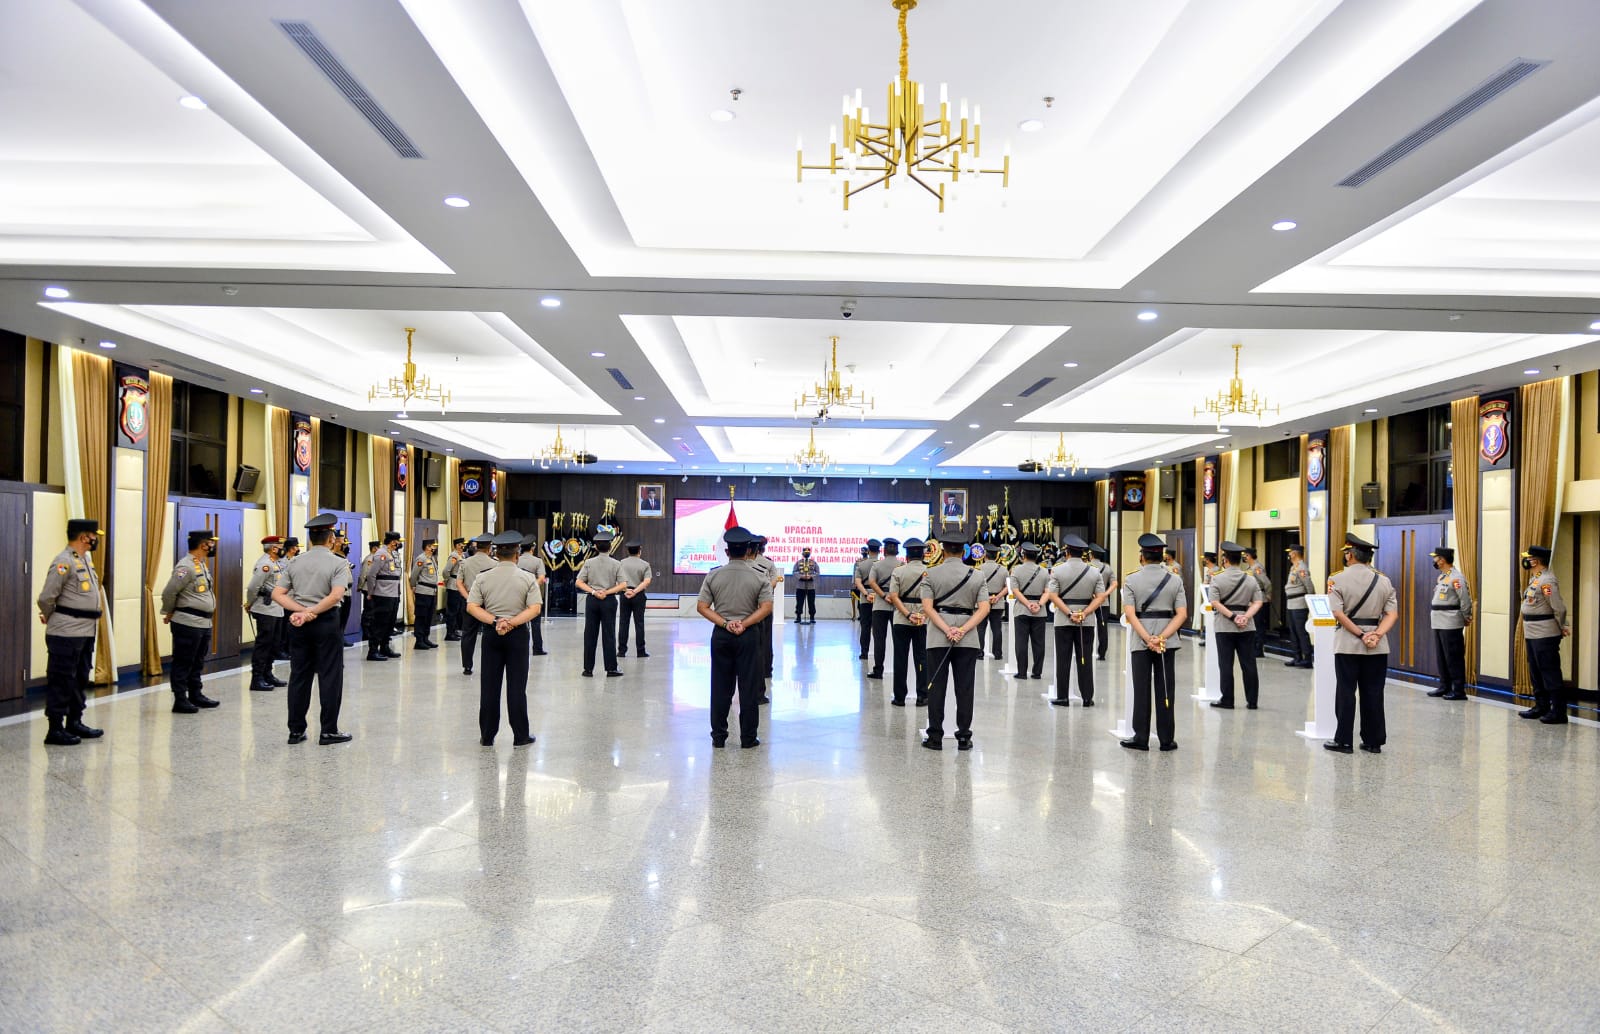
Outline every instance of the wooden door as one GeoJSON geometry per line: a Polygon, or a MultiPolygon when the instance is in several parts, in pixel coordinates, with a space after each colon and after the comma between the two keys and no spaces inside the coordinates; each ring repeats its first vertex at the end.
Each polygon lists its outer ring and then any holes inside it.
{"type": "Polygon", "coordinates": [[[244,566],[247,561],[243,554],[242,511],[233,508],[208,506],[204,501],[182,500],[177,504],[174,564],[185,555],[189,531],[206,528],[218,539],[215,553],[206,564],[216,600],[211,653],[218,658],[232,658],[240,655],[243,614],[241,604],[244,587],[244,566]]]}
{"type": "Polygon", "coordinates": [[[1298,531],[1274,529],[1265,532],[1263,545],[1258,555],[1272,587],[1272,599],[1268,607],[1268,619],[1264,624],[1267,637],[1275,639],[1287,637],[1287,613],[1284,593],[1289,567],[1287,549],[1298,537],[1298,531]]]}
{"type": "Polygon", "coordinates": [[[1399,618],[1390,636],[1389,668],[1427,676],[1438,676],[1436,658],[1432,643],[1430,603],[1436,578],[1428,553],[1442,541],[1443,522],[1428,521],[1413,523],[1394,523],[1375,526],[1377,549],[1374,566],[1389,578],[1396,592],[1399,618]]]}
{"type": "Polygon", "coordinates": [[[366,543],[363,533],[363,521],[367,515],[340,511],[322,511],[334,513],[339,519],[335,532],[345,536],[351,544],[350,560],[354,561],[351,572],[351,583],[346,596],[350,600],[344,630],[344,639],[347,645],[360,641],[362,632],[361,616],[363,600],[357,585],[360,572],[360,561],[366,552],[366,543]]]}
{"type": "Polygon", "coordinates": [[[1196,566],[1198,559],[1195,552],[1196,533],[1194,529],[1167,530],[1161,533],[1166,542],[1168,548],[1172,549],[1182,573],[1182,581],[1188,602],[1190,627],[1196,626],[1201,601],[1195,600],[1197,571],[1196,566]]]}
{"type": "Polygon", "coordinates": [[[31,571],[31,529],[28,517],[30,497],[22,493],[0,492],[0,527],[7,528],[7,533],[0,537],[0,569],[23,573],[21,577],[14,576],[0,581],[0,658],[4,658],[4,670],[0,672],[0,701],[15,699],[24,695],[31,644],[31,631],[37,619],[30,595],[43,577],[43,573],[31,571]]]}

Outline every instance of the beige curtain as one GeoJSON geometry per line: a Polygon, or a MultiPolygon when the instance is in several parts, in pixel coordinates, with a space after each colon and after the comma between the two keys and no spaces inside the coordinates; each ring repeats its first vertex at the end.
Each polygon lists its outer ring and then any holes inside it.
{"type": "Polygon", "coordinates": [[[1308,487],[1309,435],[1300,435],[1299,485],[1298,494],[1300,510],[1298,541],[1309,549],[1309,545],[1306,541],[1309,534],[1309,494],[1308,487]]]}
{"type": "Polygon", "coordinates": [[[272,510],[268,517],[273,523],[271,533],[286,537],[294,533],[289,529],[290,515],[291,424],[289,411],[278,407],[269,407],[267,433],[269,438],[266,451],[271,470],[272,510]]]}
{"type": "MultiPolygon", "coordinates": [[[[1519,555],[1531,545],[1551,545],[1558,519],[1557,494],[1558,457],[1561,453],[1562,379],[1551,379],[1523,386],[1519,392],[1520,456],[1518,472],[1517,541],[1519,555]]],[[[1516,626],[1513,648],[1513,686],[1519,694],[1531,694],[1531,682],[1528,676],[1521,621],[1516,626]]]]}
{"type": "Polygon", "coordinates": [[[310,466],[308,474],[309,496],[307,507],[308,517],[322,512],[319,493],[320,467],[320,419],[311,416],[311,449],[310,466]]]}
{"type": "MultiPolygon", "coordinates": [[[[97,520],[102,528],[106,527],[109,517],[112,386],[113,366],[108,358],[70,349],[76,404],[75,418],[84,517],[97,520]]],[[[98,636],[92,681],[98,684],[114,682],[115,676],[109,598],[99,623],[98,636]]],[[[94,553],[91,559],[104,585],[107,550],[94,553]]]]}
{"type": "Polygon", "coordinates": [[[172,423],[172,378],[153,371],[149,377],[150,391],[147,407],[150,447],[146,461],[145,538],[141,670],[148,677],[162,674],[161,652],[157,637],[158,615],[155,599],[156,586],[162,584],[162,577],[167,569],[167,544],[163,539],[170,470],[170,449],[163,445],[170,435],[172,423]]]}
{"type": "Polygon", "coordinates": [[[1218,524],[1218,546],[1223,541],[1233,541],[1238,533],[1239,507],[1239,494],[1237,490],[1238,454],[1235,449],[1221,454],[1218,470],[1219,519],[1218,524]]]}
{"type": "MultiPolygon", "coordinates": [[[[1455,539],[1456,565],[1463,573],[1472,592],[1480,593],[1478,545],[1479,539],[1479,487],[1477,425],[1480,398],[1474,396],[1451,403],[1453,488],[1453,513],[1456,531],[1455,539]]],[[[1476,681],[1478,674],[1478,644],[1479,624],[1475,622],[1465,630],[1465,676],[1469,685],[1476,681]]]]}
{"type": "Polygon", "coordinates": [[[388,436],[369,436],[371,450],[370,457],[371,491],[377,539],[381,540],[384,534],[391,530],[393,507],[393,485],[394,443],[388,436]]]}
{"type": "Polygon", "coordinates": [[[1356,426],[1352,424],[1331,428],[1327,461],[1329,472],[1328,504],[1329,508],[1329,550],[1327,571],[1330,576],[1343,569],[1340,549],[1350,528],[1354,487],[1352,473],[1356,426]]]}
{"type": "Polygon", "coordinates": [[[459,483],[459,461],[452,456],[446,463],[446,476],[444,488],[448,502],[449,524],[452,537],[463,537],[459,483]]]}

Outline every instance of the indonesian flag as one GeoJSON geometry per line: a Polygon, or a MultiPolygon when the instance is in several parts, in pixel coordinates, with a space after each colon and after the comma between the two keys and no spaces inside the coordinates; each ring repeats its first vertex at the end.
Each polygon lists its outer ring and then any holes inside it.
{"type": "Polygon", "coordinates": [[[733,502],[730,500],[729,512],[724,527],[725,531],[732,529],[738,525],[733,502]]]}

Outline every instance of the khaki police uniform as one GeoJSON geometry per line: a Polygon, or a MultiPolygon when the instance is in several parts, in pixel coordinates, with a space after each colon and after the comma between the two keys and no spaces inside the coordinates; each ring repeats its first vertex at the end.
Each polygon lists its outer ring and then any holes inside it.
{"type": "Polygon", "coordinates": [[[1117,576],[1108,563],[1098,558],[1094,558],[1089,561],[1098,571],[1108,594],[1107,600],[1101,607],[1096,629],[1096,660],[1106,660],[1109,640],[1109,628],[1118,622],[1113,612],[1113,596],[1120,598],[1117,576]]]}
{"type": "Polygon", "coordinates": [[[1265,640],[1271,629],[1271,617],[1272,583],[1259,559],[1250,561],[1249,573],[1259,586],[1264,602],[1254,619],[1254,625],[1256,634],[1254,646],[1255,655],[1259,658],[1265,658],[1265,640]]]}
{"type": "Polygon", "coordinates": [[[424,547],[419,552],[411,567],[409,583],[413,593],[414,608],[413,633],[416,649],[434,649],[437,645],[430,639],[436,610],[439,579],[439,570],[436,557],[424,547]]]}
{"type": "MultiPolygon", "coordinates": [[[[618,597],[619,614],[618,619],[619,632],[618,657],[626,657],[629,651],[630,629],[636,644],[636,656],[648,657],[645,639],[645,618],[648,598],[643,591],[630,597],[624,593],[618,597]]],[[[636,589],[652,576],[652,566],[640,556],[630,554],[619,562],[621,576],[628,589],[636,589]]]]}
{"type": "MultiPolygon", "coordinates": [[[[461,596],[464,607],[476,578],[496,565],[486,540],[478,544],[478,551],[463,560],[457,568],[457,594],[461,596]]],[[[461,628],[461,650],[463,674],[472,675],[480,633],[481,623],[464,616],[461,628]]]]}
{"type": "MultiPolygon", "coordinates": [[[[928,723],[923,745],[930,749],[942,749],[947,691],[953,681],[956,706],[956,738],[959,749],[971,749],[975,698],[975,670],[982,651],[974,629],[955,642],[929,617],[925,665],[928,670],[928,723]]],[[[960,563],[958,552],[927,571],[920,588],[924,612],[932,611],[951,629],[982,623],[989,598],[981,572],[960,563]]]]}
{"type": "MultiPolygon", "coordinates": [[[[914,678],[916,706],[926,704],[926,657],[927,625],[914,623],[896,607],[892,610],[893,666],[892,703],[903,707],[908,696],[908,682],[914,678]]],[[[920,559],[910,560],[894,569],[885,588],[912,614],[921,615],[921,584],[929,570],[920,559]]]]}
{"type": "MultiPolygon", "coordinates": [[[[1132,720],[1133,735],[1128,745],[1147,750],[1153,709],[1157,737],[1163,750],[1176,746],[1174,708],[1176,655],[1181,648],[1181,636],[1176,633],[1165,641],[1165,649],[1159,653],[1152,651],[1134,629],[1130,628],[1130,671],[1135,695],[1132,720]]],[[[1181,577],[1173,575],[1159,563],[1145,564],[1128,576],[1121,586],[1121,600],[1125,612],[1129,607],[1150,636],[1160,635],[1179,611],[1188,610],[1187,594],[1181,577]]]]}
{"type": "MultiPolygon", "coordinates": [[[[761,623],[756,635],[760,648],[758,671],[765,679],[773,678],[774,648],[773,638],[774,632],[774,622],[770,613],[761,623]]],[[[745,562],[754,568],[768,581],[769,587],[775,589],[774,583],[778,576],[776,565],[762,554],[752,553],[745,558],[745,562]]],[[[769,702],[764,698],[762,703],[769,702]]]]}
{"type": "Polygon", "coordinates": [[[796,595],[796,615],[795,619],[797,623],[815,623],[816,580],[820,570],[816,561],[809,557],[803,557],[793,565],[792,572],[797,582],[796,595]],[[809,620],[805,616],[809,613],[809,620]]]}
{"type": "Polygon", "coordinates": [[[1043,606],[1036,615],[1028,609],[1027,603],[1040,603],[1048,583],[1048,571],[1032,560],[1024,559],[1011,569],[1009,581],[1012,594],[1018,602],[1014,615],[1014,645],[1017,655],[1017,679],[1035,678],[1040,680],[1045,662],[1045,631],[1050,619],[1043,606]]]}
{"type": "MultiPolygon", "coordinates": [[[[305,736],[312,682],[315,676],[320,704],[319,729],[323,735],[338,735],[338,718],[342,704],[343,662],[343,636],[336,609],[319,615],[296,627],[291,620],[288,630],[291,664],[288,691],[288,729],[292,736],[305,736]]],[[[351,586],[351,568],[348,560],[323,545],[312,547],[287,563],[277,590],[303,608],[313,608],[337,589],[343,589],[347,596],[351,586]]]]}
{"type": "Polygon", "coordinates": [[[867,659],[872,636],[872,615],[873,605],[867,600],[871,590],[868,584],[873,566],[879,560],[879,555],[869,551],[868,555],[856,561],[853,571],[853,582],[858,594],[859,649],[858,659],[867,659]]]}
{"type": "Polygon", "coordinates": [[[252,648],[252,690],[267,691],[284,684],[273,676],[272,666],[284,642],[285,618],[283,608],[272,600],[272,593],[277,588],[284,566],[284,561],[274,559],[265,551],[253,565],[251,576],[246,588],[245,597],[255,628],[255,636],[252,648]]]}
{"type": "Polygon", "coordinates": [[[445,598],[445,618],[446,630],[445,641],[457,641],[461,638],[462,618],[466,599],[454,589],[460,565],[464,558],[464,550],[452,550],[448,555],[442,567],[441,576],[445,598]]]}
{"type": "Polygon", "coordinates": [[[541,600],[541,612],[528,623],[531,656],[539,656],[547,654],[542,634],[542,628],[544,615],[543,606],[547,598],[546,586],[547,570],[544,560],[537,552],[538,542],[528,543],[517,562],[518,568],[533,576],[540,588],[541,600]]]}
{"type": "Polygon", "coordinates": [[[214,581],[207,566],[192,555],[185,555],[178,563],[161,594],[161,614],[171,620],[172,648],[170,683],[175,700],[175,710],[186,713],[196,707],[216,706],[202,691],[202,675],[205,658],[211,647],[213,618],[216,608],[214,581]]]}
{"type": "Polygon", "coordinates": [[[1287,665],[1293,667],[1311,667],[1313,662],[1313,649],[1309,632],[1306,626],[1309,616],[1309,604],[1306,597],[1314,592],[1314,582],[1304,559],[1291,562],[1284,589],[1286,617],[1289,628],[1294,656],[1287,665]]]}
{"type": "Polygon", "coordinates": [[[1257,709],[1259,699],[1259,676],[1255,646],[1257,636],[1256,625],[1252,619],[1241,630],[1230,615],[1244,615],[1252,605],[1264,604],[1264,598],[1258,582],[1242,567],[1236,565],[1225,567],[1211,578],[1207,591],[1213,607],[1210,644],[1217,652],[1220,697],[1211,706],[1227,709],[1234,707],[1235,661],[1243,677],[1245,699],[1248,709],[1257,709]]]}
{"type": "MultiPolygon", "coordinates": [[[[532,744],[526,694],[530,653],[527,623],[516,625],[502,635],[497,632],[494,624],[480,623],[482,640],[479,719],[481,744],[491,746],[499,729],[502,683],[504,687],[508,722],[513,732],[515,745],[532,744]]],[[[497,620],[515,618],[530,607],[542,606],[542,594],[535,578],[508,558],[476,577],[468,598],[468,605],[481,607],[497,620]]]]}
{"type": "Polygon", "coordinates": [[[866,582],[869,590],[876,595],[871,607],[871,636],[873,665],[867,677],[873,679],[882,679],[892,616],[896,612],[887,599],[891,576],[902,563],[898,555],[883,555],[871,565],[866,582]]]}
{"type": "Polygon", "coordinates": [[[1559,650],[1563,632],[1568,626],[1568,611],[1555,576],[1548,568],[1531,577],[1523,593],[1519,611],[1522,625],[1528,669],[1535,697],[1533,713],[1521,712],[1529,717],[1536,717],[1550,725],[1567,722],[1565,694],[1561,671],[1559,650]]]}
{"type": "MultiPolygon", "coordinates": [[[[585,561],[578,573],[577,580],[595,591],[606,593],[603,599],[598,599],[591,593],[585,594],[585,608],[583,670],[584,676],[592,676],[596,657],[596,646],[599,645],[607,674],[620,673],[617,661],[616,626],[618,586],[623,585],[620,561],[602,552],[585,561]]],[[[609,547],[609,540],[596,540],[596,546],[609,547]]]]}
{"type": "Polygon", "coordinates": [[[1007,619],[1006,600],[1008,570],[992,557],[987,557],[973,569],[979,572],[985,594],[991,605],[985,621],[977,628],[979,650],[987,648],[992,651],[989,655],[995,660],[1003,660],[1004,625],[1007,619]]]}
{"type": "MultiPolygon", "coordinates": [[[[1347,747],[1353,743],[1358,693],[1360,713],[1360,738],[1364,748],[1380,748],[1386,741],[1384,699],[1389,643],[1386,634],[1373,648],[1368,648],[1361,637],[1354,635],[1341,623],[1334,632],[1336,688],[1335,706],[1337,726],[1333,743],[1347,747]]],[[[1378,628],[1386,614],[1397,611],[1397,597],[1390,579],[1365,563],[1353,563],[1329,579],[1329,605],[1336,616],[1342,612],[1364,633],[1378,628]]]]}
{"type": "Polygon", "coordinates": [[[391,640],[400,601],[402,577],[400,563],[387,546],[382,546],[371,558],[362,573],[360,588],[365,595],[369,612],[367,660],[401,656],[392,649],[391,640]]]}
{"type": "Polygon", "coordinates": [[[1105,591],[1105,585],[1097,568],[1077,556],[1071,556],[1050,570],[1045,593],[1067,607],[1069,613],[1084,613],[1082,623],[1075,623],[1052,602],[1050,607],[1055,651],[1055,705],[1066,706],[1072,678],[1075,672],[1080,695],[1085,707],[1094,705],[1095,690],[1093,665],[1090,653],[1095,633],[1097,606],[1093,611],[1088,609],[1095,598],[1105,591]]]}
{"type": "Polygon", "coordinates": [[[748,564],[735,560],[709,571],[702,582],[697,601],[709,606],[719,619],[711,635],[710,697],[710,724],[713,743],[721,747],[729,733],[728,718],[736,690],[740,704],[741,745],[753,745],[758,741],[760,701],[765,691],[758,666],[759,652],[755,626],[747,626],[739,636],[726,629],[725,623],[734,620],[744,621],[772,599],[772,588],[769,580],[748,564]]]}
{"type": "Polygon", "coordinates": [[[1466,698],[1465,655],[1465,628],[1470,623],[1473,612],[1473,599],[1464,574],[1453,566],[1439,573],[1430,604],[1430,620],[1434,638],[1439,672],[1439,686],[1430,695],[1459,700],[1466,698]]]}
{"type": "Polygon", "coordinates": [[[86,691],[92,670],[94,643],[104,604],[101,584],[90,559],[67,547],[54,558],[46,572],[37,603],[40,614],[46,618],[47,674],[46,714],[53,727],[63,723],[69,727],[79,725],[86,706],[86,691]]]}

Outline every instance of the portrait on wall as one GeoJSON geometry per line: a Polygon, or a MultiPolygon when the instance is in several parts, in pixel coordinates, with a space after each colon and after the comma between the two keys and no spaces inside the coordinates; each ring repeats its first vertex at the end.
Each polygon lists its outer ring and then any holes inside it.
{"type": "Polygon", "coordinates": [[[638,484],[637,489],[637,501],[636,516],[642,518],[661,518],[664,514],[664,486],[660,484],[638,484]]]}
{"type": "Polygon", "coordinates": [[[967,516],[967,490],[942,490],[940,496],[940,504],[939,509],[942,524],[963,524],[967,516]]]}

